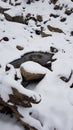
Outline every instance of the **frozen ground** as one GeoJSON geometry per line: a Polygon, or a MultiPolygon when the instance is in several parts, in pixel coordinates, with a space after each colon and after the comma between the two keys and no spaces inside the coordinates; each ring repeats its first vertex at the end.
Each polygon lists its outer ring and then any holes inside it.
{"type": "MultiPolygon", "coordinates": [[[[25,108],[21,107],[18,107],[18,111],[25,117],[22,120],[29,124],[30,124],[39,130],[73,130],[73,88],[71,88],[71,86],[73,87],[73,2],[70,0],[58,0],[56,4],[62,6],[62,10],[54,10],[54,4],[49,4],[50,0],[41,0],[33,2],[30,4],[26,4],[26,0],[18,0],[15,2],[15,0],[11,0],[13,4],[9,4],[9,0],[6,3],[2,0],[0,0],[0,7],[5,8],[5,9],[9,8],[9,10],[5,10],[4,13],[0,13],[0,66],[1,64],[0,73],[0,84],[3,83],[0,86],[0,96],[5,100],[7,100],[6,94],[12,93],[9,87],[9,85],[13,85],[15,84],[18,89],[19,90],[24,92],[22,93],[27,93],[30,97],[35,91],[36,95],[40,94],[41,96],[41,101],[40,103],[35,105],[35,104],[30,108],[23,109],[25,108]],[[14,81],[14,75],[16,71],[21,78],[21,76],[19,70],[15,69],[12,67],[11,71],[7,72],[5,72],[5,68],[8,63],[14,60],[19,58],[24,54],[28,52],[36,51],[51,52],[50,48],[51,46],[57,49],[59,51],[56,53],[54,52],[54,58],[58,59],[52,63],[52,71],[51,71],[44,67],[37,65],[32,62],[31,61],[28,67],[27,64],[29,63],[25,63],[26,70],[30,72],[45,72],[45,76],[38,84],[32,85],[26,88],[28,90],[26,90],[20,85],[20,81],[14,81]],[[16,16],[21,15],[25,18],[28,13],[30,13],[32,18],[33,17],[37,18],[37,15],[41,15],[43,19],[40,23],[38,20],[37,24],[33,19],[28,20],[28,26],[27,24],[6,20],[5,14],[7,14],[11,16],[12,17],[16,16]],[[35,30],[40,30],[41,28],[42,27],[43,27],[43,31],[47,34],[51,34],[53,36],[42,37],[40,33],[40,35],[36,35],[35,30]],[[47,27],[49,25],[60,29],[64,32],[62,33],[54,32],[49,30],[47,27]],[[72,10],[72,13],[69,15],[65,14],[66,9],[67,10],[72,10]],[[51,17],[50,18],[50,14],[54,14],[59,16],[57,18],[51,17]],[[21,51],[17,49],[17,45],[18,45],[24,48],[21,51]],[[66,21],[61,22],[61,18],[66,18],[66,21]],[[6,85],[7,89],[3,89],[5,84],[6,82],[6,85]],[[7,41],[2,38],[7,37],[8,39],[7,41]],[[31,112],[32,113],[30,116],[27,114],[31,112]],[[20,3],[16,7],[16,3],[20,3]],[[18,88],[19,85],[22,89],[18,88]],[[27,68],[30,67],[32,68],[27,68]]],[[[23,127],[19,125],[15,118],[12,119],[5,115],[1,114],[0,115],[0,129],[5,130],[23,130],[23,127]]]]}

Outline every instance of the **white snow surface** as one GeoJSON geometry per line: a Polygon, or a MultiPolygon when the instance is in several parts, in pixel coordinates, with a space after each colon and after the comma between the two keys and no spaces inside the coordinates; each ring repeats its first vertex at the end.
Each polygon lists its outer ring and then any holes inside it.
{"type": "Polygon", "coordinates": [[[37,63],[32,61],[27,61],[29,62],[26,62],[22,64],[21,65],[22,68],[27,72],[34,74],[46,74],[47,70],[47,69],[42,66],[41,65],[37,63]]]}
{"type": "MultiPolygon", "coordinates": [[[[39,93],[41,96],[41,102],[38,104],[32,104],[32,108],[26,108],[18,107],[18,111],[24,115],[23,121],[32,125],[35,126],[36,129],[41,130],[73,130],[73,88],[69,87],[73,84],[73,36],[71,36],[70,32],[73,31],[73,12],[71,15],[67,15],[64,13],[66,8],[69,9],[69,8],[73,8],[73,2],[70,0],[58,0],[57,5],[61,5],[64,4],[63,9],[61,10],[54,10],[54,5],[49,3],[50,0],[41,0],[33,2],[30,5],[26,4],[26,0],[18,0],[21,4],[17,6],[15,6],[15,2],[16,1],[12,0],[13,5],[10,5],[8,0],[5,2],[2,0],[0,0],[0,6],[4,8],[9,8],[11,9],[5,12],[11,15],[15,16],[19,14],[23,14],[24,18],[29,12],[33,16],[42,15],[43,19],[42,23],[38,22],[37,24],[42,26],[44,27],[44,31],[49,34],[52,34],[52,37],[47,37],[43,38],[39,35],[36,35],[34,30],[41,28],[36,26],[34,21],[29,21],[27,25],[15,22],[7,21],[4,16],[5,15],[0,13],[0,66],[1,64],[0,73],[0,95],[5,100],[3,101],[8,101],[9,97],[7,95],[12,93],[11,88],[11,86],[16,86],[17,89],[24,94],[26,94],[30,96],[33,95],[34,100],[35,98],[39,101],[40,98],[39,93]],[[5,68],[8,63],[14,60],[19,58],[24,54],[33,51],[37,51],[50,52],[50,47],[52,46],[58,49],[58,50],[57,54],[56,52],[53,58],[54,58],[58,59],[52,63],[52,71],[49,70],[44,67],[40,66],[38,63],[30,62],[23,63],[22,66],[26,67],[27,70],[33,72],[39,72],[46,73],[45,77],[35,86],[36,85],[32,86],[35,88],[30,87],[31,91],[21,85],[19,81],[14,81],[14,76],[17,71],[12,65],[11,68],[8,72],[5,72],[5,68]],[[47,25],[49,25],[62,29],[64,33],[59,33],[51,32],[47,29],[47,25]],[[61,77],[59,76],[64,76],[68,78],[71,72],[72,72],[72,74],[71,78],[69,82],[65,82],[59,78],[61,77]],[[49,17],[51,13],[57,14],[60,16],[57,18],[49,17]],[[18,45],[25,47],[22,51],[19,50],[15,47],[18,45]],[[66,17],[66,21],[64,22],[60,22],[60,19],[64,17],[66,17]],[[10,41],[5,41],[1,38],[8,37],[10,41]],[[43,21],[47,21],[45,25],[43,21]],[[32,115],[29,115],[30,112],[32,112],[32,115]]],[[[10,122],[6,122],[5,118],[8,120],[10,120],[7,116],[1,117],[0,115],[0,129],[5,130],[13,130],[11,129],[18,130],[23,130],[22,126],[17,125],[17,122],[12,121],[12,119],[10,122]]]]}

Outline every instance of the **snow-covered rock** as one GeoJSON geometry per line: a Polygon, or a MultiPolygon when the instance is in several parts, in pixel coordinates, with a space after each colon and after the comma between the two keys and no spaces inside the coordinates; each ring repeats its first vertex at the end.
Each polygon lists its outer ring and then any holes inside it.
{"type": "Polygon", "coordinates": [[[20,68],[21,73],[25,80],[28,81],[39,80],[41,79],[45,76],[46,72],[46,68],[44,71],[44,67],[37,63],[32,61],[28,61],[28,62],[23,63],[20,68]]]}

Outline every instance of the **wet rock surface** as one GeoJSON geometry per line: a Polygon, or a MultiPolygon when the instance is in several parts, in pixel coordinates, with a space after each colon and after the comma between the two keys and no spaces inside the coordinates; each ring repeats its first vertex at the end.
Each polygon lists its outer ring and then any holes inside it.
{"type": "Polygon", "coordinates": [[[54,54],[46,52],[32,52],[24,54],[21,58],[20,58],[14,61],[10,62],[10,64],[12,64],[15,68],[19,68],[21,64],[27,61],[33,61],[38,63],[42,65],[42,66],[46,66],[47,62],[49,61],[53,61],[52,57],[53,57],[54,54]]]}

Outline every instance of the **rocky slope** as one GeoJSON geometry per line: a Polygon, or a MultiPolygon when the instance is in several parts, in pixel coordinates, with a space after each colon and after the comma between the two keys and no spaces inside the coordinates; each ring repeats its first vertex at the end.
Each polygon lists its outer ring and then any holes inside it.
{"type": "MultiPolygon", "coordinates": [[[[73,86],[73,0],[16,0],[1,0],[0,3],[0,118],[0,129],[5,130],[6,119],[4,123],[3,114],[5,119],[6,117],[8,121],[11,120],[11,123],[17,120],[15,123],[19,127],[14,127],[15,125],[10,124],[11,128],[10,129],[14,128],[18,130],[24,130],[22,129],[29,130],[73,130],[73,115],[72,117],[73,111],[73,90],[72,92],[73,86]]],[[[8,130],[8,125],[7,128],[8,130]]]]}

